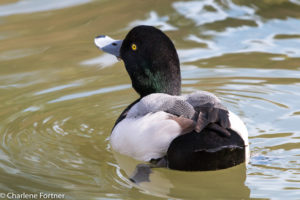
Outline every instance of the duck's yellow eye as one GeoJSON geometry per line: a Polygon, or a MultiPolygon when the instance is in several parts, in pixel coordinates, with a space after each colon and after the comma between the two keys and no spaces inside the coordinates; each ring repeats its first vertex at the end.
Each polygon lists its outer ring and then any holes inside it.
{"type": "Polygon", "coordinates": [[[137,45],[133,43],[131,46],[132,50],[135,51],[137,50],[137,45]]]}

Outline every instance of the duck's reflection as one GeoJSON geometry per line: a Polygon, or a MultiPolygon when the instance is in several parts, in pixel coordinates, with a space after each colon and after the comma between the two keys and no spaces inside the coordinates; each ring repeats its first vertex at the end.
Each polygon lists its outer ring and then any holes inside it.
{"type": "Polygon", "coordinates": [[[114,155],[120,168],[125,171],[126,174],[134,186],[142,190],[142,192],[157,196],[169,198],[181,198],[196,199],[203,198],[207,199],[212,198],[221,198],[248,199],[250,195],[250,189],[245,185],[246,177],[246,166],[244,163],[237,166],[222,170],[212,171],[189,172],[166,169],[167,168],[151,168],[149,163],[141,163],[129,157],[114,152],[114,155]]]}

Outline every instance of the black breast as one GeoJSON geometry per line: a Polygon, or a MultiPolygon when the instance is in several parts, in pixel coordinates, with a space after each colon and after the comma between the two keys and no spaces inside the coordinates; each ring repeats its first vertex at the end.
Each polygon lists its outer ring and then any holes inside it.
{"type": "Polygon", "coordinates": [[[212,170],[223,169],[231,167],[239,164],[245,161],[245,147],[244,142],[240,136],[234,130],[229,130],[231,134],[229,137],[225,137],[207,128],[206,128],[200,132],[202,133],[193,132],[180,136],[173,140],[169,148],[167,153],[167,157],[168,167],[172,169],[189,171],[212,170]]]}

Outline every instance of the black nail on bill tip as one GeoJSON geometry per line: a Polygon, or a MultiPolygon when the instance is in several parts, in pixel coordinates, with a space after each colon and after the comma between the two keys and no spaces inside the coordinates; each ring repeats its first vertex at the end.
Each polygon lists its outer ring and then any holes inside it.
{"type": "Polygon", "coordinates": [[[100,38],[105,38],[107,36],[103,35],[100,35],[96,37],[97,39],[100,38]]]}

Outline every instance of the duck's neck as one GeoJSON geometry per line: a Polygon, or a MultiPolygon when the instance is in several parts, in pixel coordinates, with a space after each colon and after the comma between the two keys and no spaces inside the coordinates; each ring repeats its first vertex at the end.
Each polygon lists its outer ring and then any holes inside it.
{"type": "Polygon", "coordinates": [[[172,95],[180,95],[181,91],[181,79],[179,63],[177,53],[176,56],[169,60],[165,62],[160,62],[158,63],[154,61],[152,62],[146,62],[137,67],[142,70],[138,73],[129,73],[132,81],[132,85],[136,92],[140,94],[141,97],[143,97],[153,93],[164,93],[172,95]]]}

